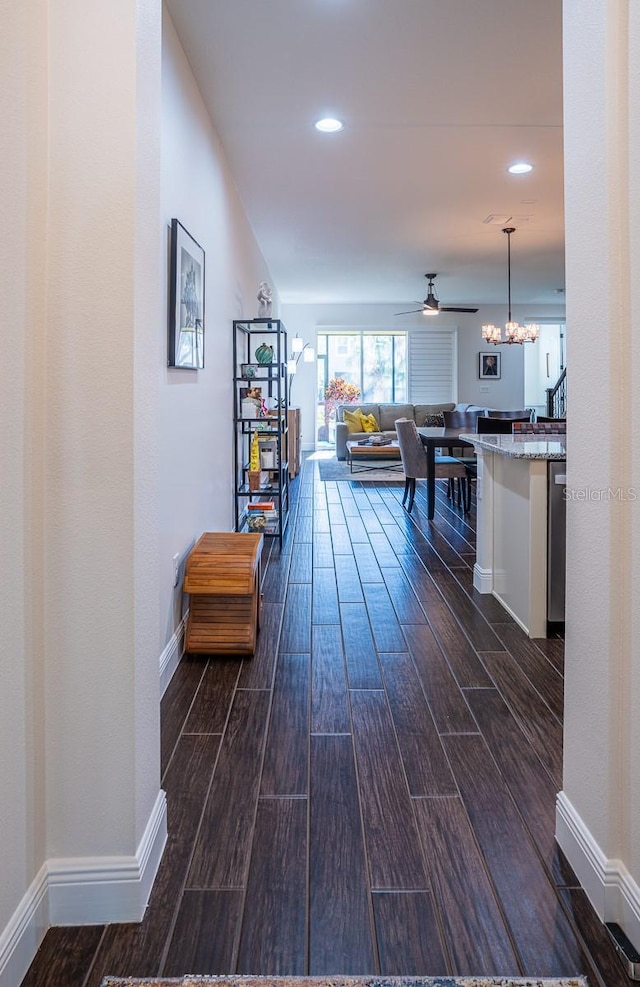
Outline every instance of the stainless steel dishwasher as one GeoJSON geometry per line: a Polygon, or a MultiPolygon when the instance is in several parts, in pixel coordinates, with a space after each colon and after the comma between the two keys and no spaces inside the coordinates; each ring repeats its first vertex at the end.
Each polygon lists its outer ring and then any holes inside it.
{"type": "Polygon", "coordinates": [[[566,537],[566,461],[548,461],[548,509],[547,534],[547,622],[565,622],[566,537]]]}

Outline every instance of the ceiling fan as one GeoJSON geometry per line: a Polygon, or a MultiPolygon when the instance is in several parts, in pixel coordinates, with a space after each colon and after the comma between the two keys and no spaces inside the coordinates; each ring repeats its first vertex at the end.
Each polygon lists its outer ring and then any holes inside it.
{"type": "Polygon", "coordinates": [[[438,273],[428,273],[424,275],[428,280],[428,294],[422,304],[422,308],[407,312],[395,313],[396,316],[418,312],[422,312],[425,314],[436,314],[439,312],[475,313],[479,310],[476,308],[441,306],[434,293],[434,281],[438,273]]]}

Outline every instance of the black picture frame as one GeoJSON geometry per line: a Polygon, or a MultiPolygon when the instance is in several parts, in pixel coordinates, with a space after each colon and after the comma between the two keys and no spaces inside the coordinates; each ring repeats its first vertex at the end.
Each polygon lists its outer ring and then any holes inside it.
{"type": "Polygon", "coordinates": [[[183,369],[196,370],[204,368],[205,294],[205,251],[175,217],[171,222],[168,335],[168,366],[183,369]]]}
{"type": "Polygon", "coordinates": [[[478,354],[479,358],[478,373],[480,379],[496,380],[501,378],[501,353],[494,351],[492,352],[481,352],[478,354]]]}

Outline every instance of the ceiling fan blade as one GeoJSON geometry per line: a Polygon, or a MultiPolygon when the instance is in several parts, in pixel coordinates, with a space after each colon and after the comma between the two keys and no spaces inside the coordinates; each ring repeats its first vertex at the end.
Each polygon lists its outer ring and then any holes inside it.
{"type": "Polygon", "coordinates": [[[479,308],[452,307],[446,306],[441,306],[440,309],[441,312],[447,312],[470,313],[477,313],[479,308]]]}
{"type": "Polygon", "coordinates": [[[423,308],[419,308],[421,309],[412,310],[405,312],[396,313],[393,315],[398,316],[408,314],[413,314],[419,312],[423,312],[424,310],[423,308]]]}

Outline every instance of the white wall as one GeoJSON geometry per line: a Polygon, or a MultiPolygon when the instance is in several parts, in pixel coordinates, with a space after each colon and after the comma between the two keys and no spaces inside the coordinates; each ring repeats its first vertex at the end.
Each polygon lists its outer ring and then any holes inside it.
{"type": "Polygon", "coordinates": [[[159,758],[159,658],[179,627],[182,602],[172,588],[172,555],[183,555],[202,530],[229,530],[232,524],[231,319],[255,316],[257,283],[270,277],[243,213],[217,139],[170,21],[157,0],[100,0],[81,10],[71,0],[29,0],[2,8],[0,37],[6,79],[0,98],[8,140],[2,143],[2,255],[7,354],[11,367],[2,386],[1,470],[3,479],[2,552],[6,576],[0,589],[0,745],[7,756],[0,758],[0,986],[16,987],[49,923],[124,921],[140,919],[162,847],[165,829],[159,758]],[[168,225],[176,215],[206,251],[206,366],[198,374],[167,369],[168,225]]]}
{"type": "MultiPolygon", "coordinates": [[[[503,409],[524,408],[524,370],[523,347],[516,345],[498,347],[502,357],[502,375],[500,380],[480,380],[478,376],[478,353],[495,349],[482,343],[480,327],[484,321],[503,325],[506,319],[505,306],[483,306],[477,314],[443,313],[435,317],[426,317],[421,314],[399,317],[393,316],[398,310],[398,305],[305,305],[284,303],[281,308],[283,320],[291,336],[297,332],[308,342],[315,346],[316,333],[322,328],[354,327],[413,329],[428,331],[429,327],[457,327],[458,364],[457,393],[453,399],[503,409]]],[[[292,403],[301,406],[303,442],[304,448],[314,448],[315,364],[305,364],[301,359],[292,390],[292,403]]],[[[531,321],[535,317],[564,317],[564,310],[549,306],[538,306],[534,312],[527,306],[513,306],[514,319],[531,321]]]]}
{"type": "Polygon", "coordinates": [[[0,144],[0,212],[3,217],[0,250],[3,319],[7,348],[0,392],[0,472],[2,491],[0,515],[0,552],[5,572],[0,584],[0,869],[0,963],[10,961],[10,947],[1,935],[45,857],[44,785],[43,556],[42,504],[43,500],[44,368],[44,322],[45,286],[41,275],[45,259],[43,231],[46,219],[46,104],[45,100],[47,3],[41,0],[5,5],[0,13],[0,45],[3,67],[3,84],[0,89],[3,138],[0,144]]]}
{"type": "MultiPolygon", "coordinates": [[[[158,634],[155,533],[155,375],[144,370],[154,358],[159,286],[157,231],[158,200],[159,21],[151,2],[94,4],[85,16],[63,0],[45,5],[32,1],[2,7],[3,64],[9,77],[0,94],[7,136],[2,145],[3,278],[8,360],[2,388],[2,555],[5,573],[0,594],[2,649],[0,808],[0,964],[2,982],[16,983],[55,905],[71,886],[90,888],[89,869],[111,859],[131,864],[159,795],[158,720],[158,634]],[[56,895],[45,881],[56,870],[56,895]]],[[[92,920],[91,907],[80,907],[78,920],[92,920]]],[[[108,863],[101,874],[110,881],[108,863]]]]}
{"type": "MultiPolygon", "coordinates": [[[[163,13],[162,81],[162,242],[167,248],[170,219],[177,218],[205,250],[205,369],[198,371],[167,369],[165,344],[161,352],[159,421],[160,441],[160,600],[162,644],[167,644],[179,622],[182,605],[181,593],[173,590],[172,556],[179,553],[182,563],[195,539],[204,531],[229,530],[233,527],[232,426],[233,403],[232,372],[232,319],[257,317],[257,291],[260,280],[272,281],[244,215],[221,145],[205,108],[167,10],[163,13]]],[[[274,317],[277,313],[277,294],[274,290],[274,317]]]]}
{"type": "Polygon", "coordinates": [[[640,607],[640,420],[636,412],[640,399],[640,350],[637,343],[640,306],[640,10],[634,2],[611,3],[606,0],[565,0],[564,26],[567,307],[567,356],[570,394],[567,477],[571,497],[567,506],[567,565],[564,782],[558,802],[557,836],[601,918],[621,924],[636,947],[640,946],[640,607]],[[594,292],[593,272],[598,270],[598,289],[594,292]]]}

